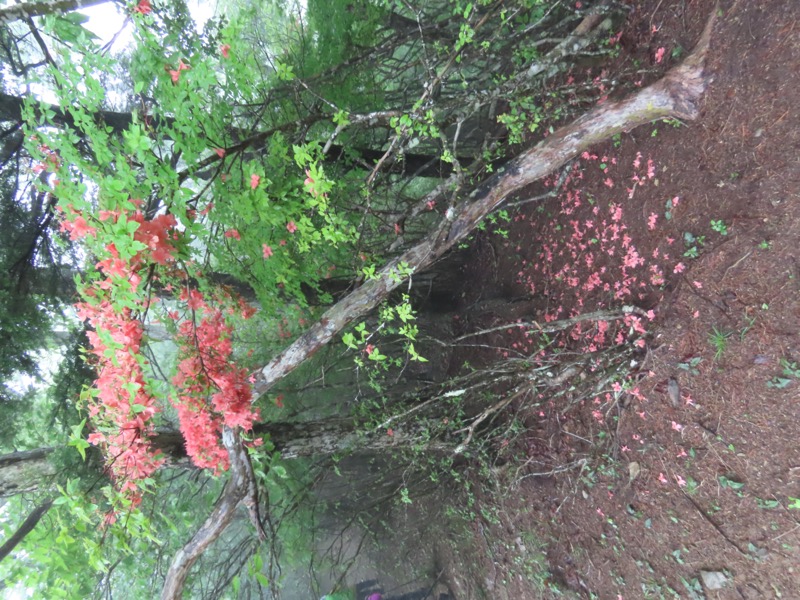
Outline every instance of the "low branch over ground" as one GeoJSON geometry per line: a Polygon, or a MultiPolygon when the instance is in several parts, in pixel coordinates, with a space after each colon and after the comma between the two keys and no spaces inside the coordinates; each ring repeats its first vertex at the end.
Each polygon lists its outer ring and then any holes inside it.
{"type": "MultiPolygon", "coordinates": [[[[564,127],[512,161],[502,170],[481,185],[466,199],[452,206],[438,226],[418,244],[387,264],[375,279],[367,281],[328,310],[323,317],[286,349],[266,365],[255,372],[254,394],[260,396],[323,347],[348,325],[365,316],[405,281],[400,271],[418,273],[430,266],[446,252],[469,235],[478,223],[496,208],[511,194],[551,173],[584,151],[618,133],[629,131],[640,125],[664,118],[695,119],[699,112],[698,106],[709,80],[704,68],[714,18],[713,13],[694,52],[680,65],[670,70],[661,80],[626,99],[599,106],[571,124],[564,127]]],[[[162,599],[178,599],[189,568],[210,543],[206,535],[204,544],[195,543],[199,533],[176,556],[168,574],[162,599]],[[180,573],[180,581],[173,580],[180,573]]],[[[232,499],[227,490],[201,532],[219,519],[220,506],[229,507],[232,499]]],[[[224,528],[218,523],[212,528],[217,538],[224,528]]],[[[232,494],[238,488],[229,484],[232,494]]]]}
{"type": "Polygon", "coordinates": [[[230,456],[230,470],[229,479],[214,509],[205,522],[186,545],[178,551],[171,564],[162,591],[162,599],[180,599],[185,582],[191,568],[207,548],[216,540],[232,521],[239,503],[243,501],[255,501],[255,482],[253,477],[247,450],[242,444],[237,432],[225,427],[221,439],[230,456]]]}

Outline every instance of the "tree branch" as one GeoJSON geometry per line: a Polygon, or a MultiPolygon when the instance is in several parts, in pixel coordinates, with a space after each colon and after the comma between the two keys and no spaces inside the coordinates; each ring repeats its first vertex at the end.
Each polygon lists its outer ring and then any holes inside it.
{"type": "Polygon", "coordinates": [[[0,548],[0,562],[14,550],[14,549],[36,526],[41,519],[47,512],[52,505],[53,500],[49,499],[34,509],[17,530],[0,548]]]}

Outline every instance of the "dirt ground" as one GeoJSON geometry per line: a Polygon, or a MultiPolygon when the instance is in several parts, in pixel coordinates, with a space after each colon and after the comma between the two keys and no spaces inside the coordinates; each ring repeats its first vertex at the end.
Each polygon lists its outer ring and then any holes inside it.
{"type": "MultiPolygon", "coordinates": [[[[610,70],[572,74],[577,79],[596,78],[599,97],[610,80],[620,81],[616,94],[652,81],[690,52],[711,12],[718,11],[708,64],[713,77],[697,122],[645,126],[595,149],[574,163],[565,179],[556,174],[547,186],[529,190],[529,197],[557,188],[556,196],[522,205],[504,227],[490,227],[475,240],[464,307],[497,296],[528,299],[525,316],[511,302],[474,328],[531,318],[543,323],[583,312],[633,305],[652,312],[638,320],[584,322],[558,342],[579,353],[603,352],[617,340],[644,330],[631,375],[608,383],[592,397],[569,403],[568,396],[513,404],[514,416],[527,426],[515,443],[515,470],[494,493],[479,498],[479,516],[473,525],[475,553],[444,552],[448,583],[457,598],[692,598],[727,599],[800,598],[800,353],[800,47],[800,2],[741,0],[644,0],[629,2],[632,9],[619,41],[622,51],[610,70]]],[[[501,355],[530,353],[531,340],[512,330],[491,339],[501,355]]]]}

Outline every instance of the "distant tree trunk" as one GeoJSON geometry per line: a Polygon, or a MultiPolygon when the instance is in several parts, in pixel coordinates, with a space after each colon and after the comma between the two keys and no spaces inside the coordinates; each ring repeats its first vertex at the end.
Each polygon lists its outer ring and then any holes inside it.
{"type": "MultiPolygon", "coordinates": [[[[269,435],[271,441],[284,459],[314,456],[324,456],[358,450],[380,451],[408,447],[422,442],[424,432],[411,427],[395,426],[390,437],[385,430],[367,433],[352,419],[332,418],[318,421],[290,423],[286,422],[260,424],[255,427],[255,435],[269,435]]],[[[55,448],[41,448],[0,455],[0,497],[7,497],[22,493],[45,489],[56,472],[47,459],[55,448]]],[[[161,451],[172,466],[187,460],[183,436],[179,431],[164,429],[156,432],[151,439],[153,448],[161,451]]],[[[426,447],[431,450],[444,450],[451,449],[450,445],[431,440],[426,447]]],[[[87,454],[99,451],[92,447],[87,450],[87,454]]]]}
{"type": "MultiPolygon", "coordinates": [[[[452,173],[452,164],[444,161],[437,156],[410,153],[403,153],[402,159],[395,161],[389,168],[389,172],[425,177],[444,177],[452,173]]],[[[21,123],[25,98],[0,92],[0,122],[21,123]]],[[[134,120],[131,112],[98,111],[92,114],[96,121],[110,127],[113,132],[118,135],[129,129],[134,120]]],[[[57,105],[40,102],[35,105],[38,112],[51,114],[52,124],[77,128],[73,115],[68,111],[57,105]]],[[[244,131],[239,131],[237,136],[244,140],[228,151],[260,148],[267,136],[263,133],[251,135],[244,131]]],[[[349,147],[346,151],[359,156],[361,160],[370,165],[375,165],[385,154],[384,150],[359,147],[349,147]]],[[[323,159],[327,163],[335,163],[346,158],[345,147],[332,143],[323,159]]],[[[174,122],[174,118],[167,116],[162,117],[152,116],[147,119],[152,128],[170,127],[174,122]]],[[[212,154],[202,165],[207,167],[220,159],[212,154]]],[[[211,175],[198,170],[193,176],[203,179],[211,175]]],[[[296,122],[290,122],[277,129],[289,129],[296,126],[296,122]]],[[[468,157],[459,157],[459,160],[466,163],[472,160],[468,157]]],[[[327,119],[328,115],[321,115],[313,121],[327,119]]],[[[0,156],[11,151],[0,150],[0,156]]],[[[501,163],[497,162],[494,166],[499,167],[501,163]]]]}
{"type": "Polygon", "coordinates": [[[0,497],[6,497],[38,489],[42,486],[42,484],[55,474],[54,467],[46,460],[54,448],[41,448],[32,450],[16,452],[0,456],[0,497]]]}
{"type": "MultiPolygon", "coordinates": [[[[373,432],[365,432],[353,419],[332,418],[318,421],[271,423],[257,425],[254,429],[255,435],[268,435],[277,452],[285,459],[316,456],[321,457],[351,451],[387,451],[421,444],[425,432],[412,426],[393,426],[392,435],[387,435],[386,429],[373,432]]],[[[183,438],[180,432],[172,430],[164,430],[156,433],[150,440],[154,448],[162,451],[172,463],[186,458],[183,438]]],[[[429,450],[452,450],[455,446],[434,440],[430,440],[423,445],[429,450]]]]}
{"type": "Polygon", "coordinates": [[[80,9],[105,3],[110,0],[40,0],[38,1],[20,4],[16,4],[0,8],[0,23],[7,24],[19,20],[32,17],[69,12],[80,9]]]}
{"type": "Polygon", "coordinates": [[[41,519],[47,512],[52,505],[53,500],[47,500],[33,510],[17,530],[0,548],[0,562],[13,551],[16,546],[33,530],[41,519]]]}

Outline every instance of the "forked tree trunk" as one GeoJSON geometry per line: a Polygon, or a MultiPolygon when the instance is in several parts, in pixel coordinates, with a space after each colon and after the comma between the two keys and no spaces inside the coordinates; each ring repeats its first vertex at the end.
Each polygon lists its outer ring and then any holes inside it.
{"type": "MultiPolygon", "coordinates": [[[[368,281],[330,308],[315,325],[266,365],[255,372],[253,389],[256,396],[264,393],[330,341],[349,324],[363,317],[373,309],[406,279],[402,272],[421,272],[467,236],[482,219],[501,204],[510,194],[554,171],[584,151],[618,133],[629,131],[640,125],[664,118],[695,119],[699,113],[698,105],[710,78],[703,71],[714,19],[712,15],[694,52],[680,65],[672,69],[659,81],[624,100],[599,106],[571,124],[564,127],[512,161],[507,166],[476,189],[469,197],[452,208],[440,225],[418,244],[387,264],[376,279],[368,281]]],[[[223,530],[216,524],[222,516],[219,511],[224,507],[232,513],[237,504],[230,501],[239,494],[233,486],[231,494],[224,495],[208,520],[174,559],[167,576],[161,600],[178,600],[189,571],[202,552],[223,530]]]]}

